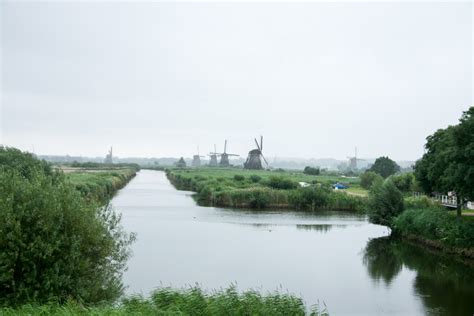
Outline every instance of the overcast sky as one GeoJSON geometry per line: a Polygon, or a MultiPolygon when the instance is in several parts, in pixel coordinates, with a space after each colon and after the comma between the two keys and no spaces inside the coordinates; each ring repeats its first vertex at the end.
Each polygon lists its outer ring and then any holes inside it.
{"type": "Polygon", "coordinates": [[[229,139],[229,151],[245,156],[254,146],[253,138],[264,134],[264,152],[270,159],[275,156],[344,158],[352,153],[357,145],[360,157],[376,157],[386,155],[398,160],[414,160],[422,155],[426,136],[440,128],[456,123],[462,112],[473,104],[472,54],[473,8],[470,2],[444,3],[262,3],[211,3],[27,2],[1,1],[2,85],[0,143],[41,154],[58,154],[103,156],[111,144],[119,157],[191,156],[199,145],[202,154],[210,151],[215,142],[221,148],[225,139],[229,139]]]}

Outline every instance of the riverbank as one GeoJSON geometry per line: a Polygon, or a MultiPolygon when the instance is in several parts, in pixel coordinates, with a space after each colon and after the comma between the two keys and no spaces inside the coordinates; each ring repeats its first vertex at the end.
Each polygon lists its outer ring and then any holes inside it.
{"type": "Polygon", "coordinates": [[[474,221],[468,217],[456,218],[443,209],[439,208],[427,208],[423,209],[408,209],[404,211],[393,220],[393,228],[394,234],[398,235],[409,242],[417,244],[421,247],[428,248],[435,251],[443,253],[452,254],[465,259],[474,260],[474,221]]]}
{"type": "Polygon", "coordinates": [[[222,207],[261,209],[271,208],[301,210],[330,210],[360,212],[365,211],[365,197],[352,195],[342,191],[336,191],[331,188],[331,184],[345,180],[354,187],[358,187],[358,178],[347,178],[335,176],[310,176],[299,172],[265,171],[256,171],[237,169],[223,169],[198,168],[194,169],[166,169],[166,176],[176,189],[196,192],[195,197],[201,204],[222,207]]]}
{"type": "Polygon", "coordinates": [[[69,170],[67,174],[65,174],[66,180],[76,188],[86,200],[99,203],[104,204],[114,196],[116,192],[124,187],[129,181],[135,177],[138,170],[134,168],[120,168],[118,169],[104,169],[82,170],[84,169],[69,170]]]}

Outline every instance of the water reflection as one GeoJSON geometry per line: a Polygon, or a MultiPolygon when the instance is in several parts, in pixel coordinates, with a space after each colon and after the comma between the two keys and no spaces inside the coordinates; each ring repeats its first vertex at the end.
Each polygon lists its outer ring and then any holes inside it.
{"type": "Polygon", "coordinates": [[[423,303],[426,313],[430,315],[474,315],[474,294],[472,286],[474,282],[474,266],[470,263],[464,263],[456,261],[449,257],[434,254],[420,248],[389,237],[370,239],[364,251],[363,261],[371,278],[376,281],[383,281],[386,285],[390,285],[401,271],[405,268],[416,272],[413,287],[415,292],[423,303]]]}

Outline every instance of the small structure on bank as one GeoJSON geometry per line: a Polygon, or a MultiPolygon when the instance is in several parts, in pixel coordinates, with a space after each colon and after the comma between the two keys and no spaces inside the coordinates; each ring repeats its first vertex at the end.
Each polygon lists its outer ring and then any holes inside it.
{"type": "Polygon", "coordinates": [[[107,164],[113,164],[113,149],[111,146],[110,149],[104,160],[104,163],[107,164]]]}
{"type": "Polygon", "coordinates": [[[252,150],[248,152],[248,157],[244,164],[244,169],[260,170],[263,169],[262,162],[262,158],[268,168],[268,163],[263,155],[263,136],[261,136],[260,145],[256,139],[254,139],[256,144],[257,148],[252,150]]]}
{"type": "Polygon", "coordinates": [[[177,163],[176,161],[176,167],[181,168],[186,168],[186,163],[183,157],[181,157],[178,161],[177,163]]]}

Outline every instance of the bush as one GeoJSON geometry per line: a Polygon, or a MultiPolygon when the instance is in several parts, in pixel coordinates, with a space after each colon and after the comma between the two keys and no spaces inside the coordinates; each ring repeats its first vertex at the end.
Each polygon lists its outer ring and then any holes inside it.
{"type": "Polygon", "coordinates": [[[443,207],[437,202],[427,196],[421,196],[417,197],[409,197],[405,199],[405,208],[408,209],[424,209],[428,208],[433,209],[443,209],[443,207]]]}
{"type": "Polygon", "coordinates": [[[295,182],[290,179],[283,177],[279,177],[273,176],[269,178],[269,179],[266,183],[267,186],[271,188],[278,189],[288,190],[291,189],[295,189],[298,187],[298,183],[295,182]]]}
{"type": "Polygon", "coordinates": [[[123,293],[121,278],[129,253],[128,248],[134,237],[124,233],[120,225],[120,218],[108,207],[98,209],[88,204],[74,187],[68,183],[63,176],[32,156],[13,149],[0,148],[0,157],[2,164],[0,171],[0,247],[0,305],[14,305],[35,302],[41,303],[54,301],[63,302],[69,299],[90,303],[114,300],[123,293]],[[5,159],[7,156],[15,159],[5,159]]]}
{"type": "Polygon", "coordinates": [[[320,174],[320,170],[319,168],[309,167],[311,166],[307,166],[305,167],[303,172],[306,174],[311,175],[318,175],[320,174]]]}
{"type": "Polygon", "coordinates": [[[234,180],[238,181],[242,181],[246,179],[245,178],[243,175],[237,175],[239,174],[233,176],[234,180]]]}
{"type": "Polygon", "coordinates": [[[413,190],[415,186],[415,179],[414,174],[410,172],[411,173],[405,173],[396,175],[392,175],[390,178],[394,183],[397,188],[402,192],[413,192],[413,190]]]}
{"type": "Polygon", "coordinates": [[[257,175],[252,175],[251,174],[250,179],[253,183],[257,183],[261,181],[261,177],[257,175]]]}
{"type": "Polygon", "coordinates": [[[327,205],[329,197],[329,192],[322,187],[310,186],[312,187],[299,188],[291,192],[289,196],[289,204],[298,209],[309,209],[314,210],[318,208],[323,208],[327,205]]]}
{"type": "Polygon", "coordinates": [[[379,181],[384,179],[380,176],[380,175],[374,172],[370,171],[365,171],[360,177],[360,184],[362,188],[366,189],[370,189],[373,183],[379,179],[379,181]]]}
{"type": "Polygon", "coordinates": [[[400,214],[404,209],[404,201],[402,193],[398,189],[390,179],[388,179],[383,182],[377,181],[373,184],[369,193],[368,208],[369,220],[373,223],[391,227],[393,218],[400,214]]]}

